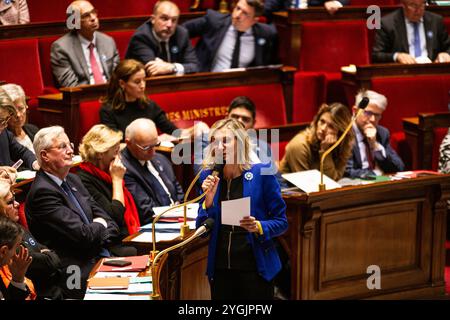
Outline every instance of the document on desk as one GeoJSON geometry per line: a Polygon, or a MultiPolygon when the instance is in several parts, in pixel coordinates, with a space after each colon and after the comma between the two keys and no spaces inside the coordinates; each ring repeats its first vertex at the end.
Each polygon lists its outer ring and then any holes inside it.
{"type": "MultiPolygon", "coordinates": [[[[180,207],[169,211],[165,213],[161,216],[161,220],[163,218],[173,218],[184,217],[184,207],[180,207]]],[[[198,214],[199,203],[195,203],[187,205],[187,218],[192,219],[196,219],[196,218],[198,214]]],[[[171,206],[162,206],[160,207],[153,207],[153,210],[156,216],[163,212],[167,210],[171,206]]]]}
{"type": "MultiPolygon", "coordinates": [[[[282,174],[282,177],[290,182],[302,190],[307,193],[316,192],[320,191],[319,190],[320,179],[321,175],[319,171],[315,169],[313,170],[309,170],[286,174],[282,174]]],[[[323,181],[326,187],[326,190],[336,189],[337,188],[341,188],[341,185],[324,174],[323,177],[323,181]]]]}
{"type": "MultiPolygon", "coordinates": [[[[157,232],[156,235],[156,241],[171,241],[179,237],[180,235],[179,229],[177,232],[157,232]]],[[[131,240],[131,242],[148,243],[152,243],[152,232],[142,232],[142,233],[131,240]]]]}
{"type": "Polygon", "coordinates": [[[246,216],[250,216],[250,197],[243,198],[232,200],[222,201],[221,209],[222,213],[221,220],[222,224],[239,226],[242,218],[246,216]]]}
{"type": "Polygon", "coordinates": [[[114,300],[151,300],[151,297],[148,295],[137,295],[117,294],[113,294],[93,293],[86,293],[84,299],[85,300],[108,300],[106,301],[114,300]]]}

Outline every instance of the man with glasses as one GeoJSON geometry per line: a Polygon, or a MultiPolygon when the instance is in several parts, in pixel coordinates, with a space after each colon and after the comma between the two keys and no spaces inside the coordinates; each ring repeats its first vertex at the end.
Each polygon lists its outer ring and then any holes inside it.
{"type": "Polygon", "coordinates": [[[99,258],[111,256],[107,248],[116,243],[119,232],[118,226],[109,216],[95,201],[86,189],[78,176],[69,172],[73,163],[73,146],[63,128],[58,126],[41,129],[36,135],[33,143],[36,155],[41,167],[32,184],[26,200],[26,215],[30,230],[37,240],[55,251],[61,259],[62,267],[61,273],[62,277],[60,284],[65,298],[74,299],[82,299],[85,293],[88,275],[99,258]]]}
{"type": "Polygon", "coordinates": [[[372,61],[385,63],[390,62],[395,62],[406,64],[438,62],[450,62],[450,40],[447,31],[443,22],[443,17],[425,10],[426,6],[426,0],[401,0],[402,8],[384,16],[381,20],[381,28],[376,31],[375,40],[372,52],[372,61]]]}
{"type": "Polygon", "coordinates": [[[138,209],[140,222],[143,225],[150,223],[154,214],[153,207],[172,205],[183,200],[184,193],[180,184],[176,179],[172,166],[169,160],[164,156],[155,152],[155,147],[159,146],[160,144],[156,127],[153,121],[145,118],[139,118],[130,123],[125,132],[125,137],[126,147],[122,152],[122,162],[127,169],[124,178],[126,187],[134,197],[135,202],[138,209]]]}
{"type": "Polygon", "coordinates": [[[80,18],[79,24],[81,28],[70,30],[72,31],[57,40],[52,44],[51,51],[51,59],[52,71],[59,87],[71,87],[78,86],[82,84],[100,84],[109,80],[111,76],[112,72],[119,62],[120,58],[113,38],[105,34],[98,31],[99,27],[99,21],[97,12],[90,2],[82,0],[78,0],[71,3],[69,7],[70,12],[75,12],[74,16],[75,20],[80,18]]]}
{"type": "Polygon", "coordinates": [[[183,25],[189,32],[190,38],[201,37],[195,48],[200,65],[200,71],[205,71],[220,72],[232,68],[242,68],[254,66],[261,66],[273,64],[275,57],[276,29],[272,26],[258,22],[260,16],[263,14],[264,6],[262,0],[239,0],[236,5],[231,15],[225,15],[212,10],[208,10],[205,16],[185,22],[183,25]]]}
{"type": "MultiPolygon", "coordinates": [[[[19,159],[23,160],[23,168],[38,170],[39,166],[35,156],[32,152],[18,142],[17,141],[12,133],[7,129],[8,123],[11,119],[17,117],[17,112],[13,102],[5,91],[0,86],[0,166],[12,167],[19,159]]],[[[9,173],[16,170],[8,169],[9,173]]]]}
{"type": "Polygon", "coordinates": [[[390,144],[390,135],[388,129],[378,124],[387,106],[387,100],[385,96],[370,90],[366,90],[368,91],[357,93],[355,104],[353,111],[358,113],[358,106],[364,96],[369,99],[369,103],[362,113],[356,119],[353,128],[355,134],[356,140],[353,148],[352,155],[347,163],[344,175],[351,178],[365,178],[382,174],[403,171],[405,167],[403,162],[397,154],[390,144]]]}

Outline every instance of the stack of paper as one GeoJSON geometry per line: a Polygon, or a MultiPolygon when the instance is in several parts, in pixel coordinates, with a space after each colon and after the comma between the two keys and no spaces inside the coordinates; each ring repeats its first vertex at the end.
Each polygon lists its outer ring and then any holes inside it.
{"type": "Polygon", "coordinates": [[[88,282],[88,288],[92,290],[108,290],[106,291],[115,290],[124,290],[128,289],[129,285],[129,278],[115,277],[102,278],[98,277],[93,277],[95,278],[91,278],[88,282]]]}

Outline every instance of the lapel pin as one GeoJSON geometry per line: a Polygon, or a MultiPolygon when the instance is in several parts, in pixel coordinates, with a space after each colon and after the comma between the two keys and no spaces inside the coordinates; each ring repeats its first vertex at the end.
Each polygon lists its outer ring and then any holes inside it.
{"type": "Polygon", "coordinates": [[[427,37],[430,38],[434,37],[433,36],[433,31],[428,31],[427,33],[427,37]]]}
{"type": "Polygon", "coordinates": [[[266,39],[264,38],[258,38],[257,40],[257,44],[261,46],[264,46],[266,43],[266,39]]]}
{"type": "Polygon", "coordinates": [[[173,54],[177,54],[179,52],[179,48],[176,46],[172,46],[170,50],[173,54]]]}
{"type": "Polygon", "coordinates": [[[244,176],[246,180],[251,181],[253,178],[253,174],[250,172],[246,172],[244,176]]]}

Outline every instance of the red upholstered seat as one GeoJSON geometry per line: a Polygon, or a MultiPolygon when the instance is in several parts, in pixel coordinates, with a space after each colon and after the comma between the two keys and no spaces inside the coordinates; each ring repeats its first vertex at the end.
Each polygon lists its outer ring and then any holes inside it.
{"type": "Polygon", "coordinates": [[[293,108],[293,122],[310,122],[318,110],[321,104],[326,101],[326,84],[325,75],[320,72],[297,72],[294,77],[293,108]]]}
{"type": "Polygon", "coordinates": [[[26,217],[25,212],[25,203],[23,202],[21,202],[19,206],[18,213],[19,215],[19,219],[18,223],[24,227],[24,228],[28,230],[29,229],[28,226],[26,217]]]}
{"type": "Polygon", "coordinates": [[[37,22],[63,21],[66,20],[66,10],[68,6],[73,0],[28,0],[27,2],[30,14],[30,19],[32,23],[37,22]]]}
{"type": "Polygon", "coordinates": [[[57,91],[52,72],[50,59],[51,47],[52,43],[60,37],[58,36],[50,36],[52,37],[39,38],[39,51],[41,68],[43,81],[46,88],[52,88],[57,91]]]}
{"type": "Polygon", "coordinates": [[[286,124],[286,116],[284,99],[281,85],[277,84],[270,84],[266,85],[258,85],[211,89],[184,91],[173,93],[168,93],[156,94],[149,96],[155,101],[167,112],[168,118],[181,128],[191,126],[196,121],[203,121],[209,125],[222,118],[226,115],[229,103],[237,96],[245,95],[252,99],[257,107],[256,128],[263,127],[286,124]]]}
{"type": "Polygon", "coordinates": [[[17,40],[6,40],[0,41],[0,59],[1,63],[0,72],[0,80],[21,85],[24,89],[26,94],[31,97],[35,97],[43,93],[44,86],[41,71],[38,46],[38,39],[19,39],[17,40]]]}
{"type": "Polygon", "coordinates": [[[80,103],[80,107],[79,136],[79,142],[90,128],[96,124],[100,124],[100,118],[99,113],[101,106],[101,102],[97,100],[95,101],[86,101],[80,103]]]}
{"type": "Polygon", "coordinates": [[[450,18],[446,17],[448,18],[444,18],[444,23],[446,27],[448,33],[450,33],[450,18]]]}
{"type": "Polygon", "coordinates": [[[115,31],[107,32],[107,34],[114,38],[116,45],[117,48],[121,59],[124,59],[130,40],[135,30],[125,30],[123,31],[115,31]]]}
{"type": "Polygon", "coordinates": [[[351,0],[349,6],[367,6],[365,7],[372,5],[384,6],[387,5],[395,5],[399,4],[399,1],[395,0],[351,0]]]}

